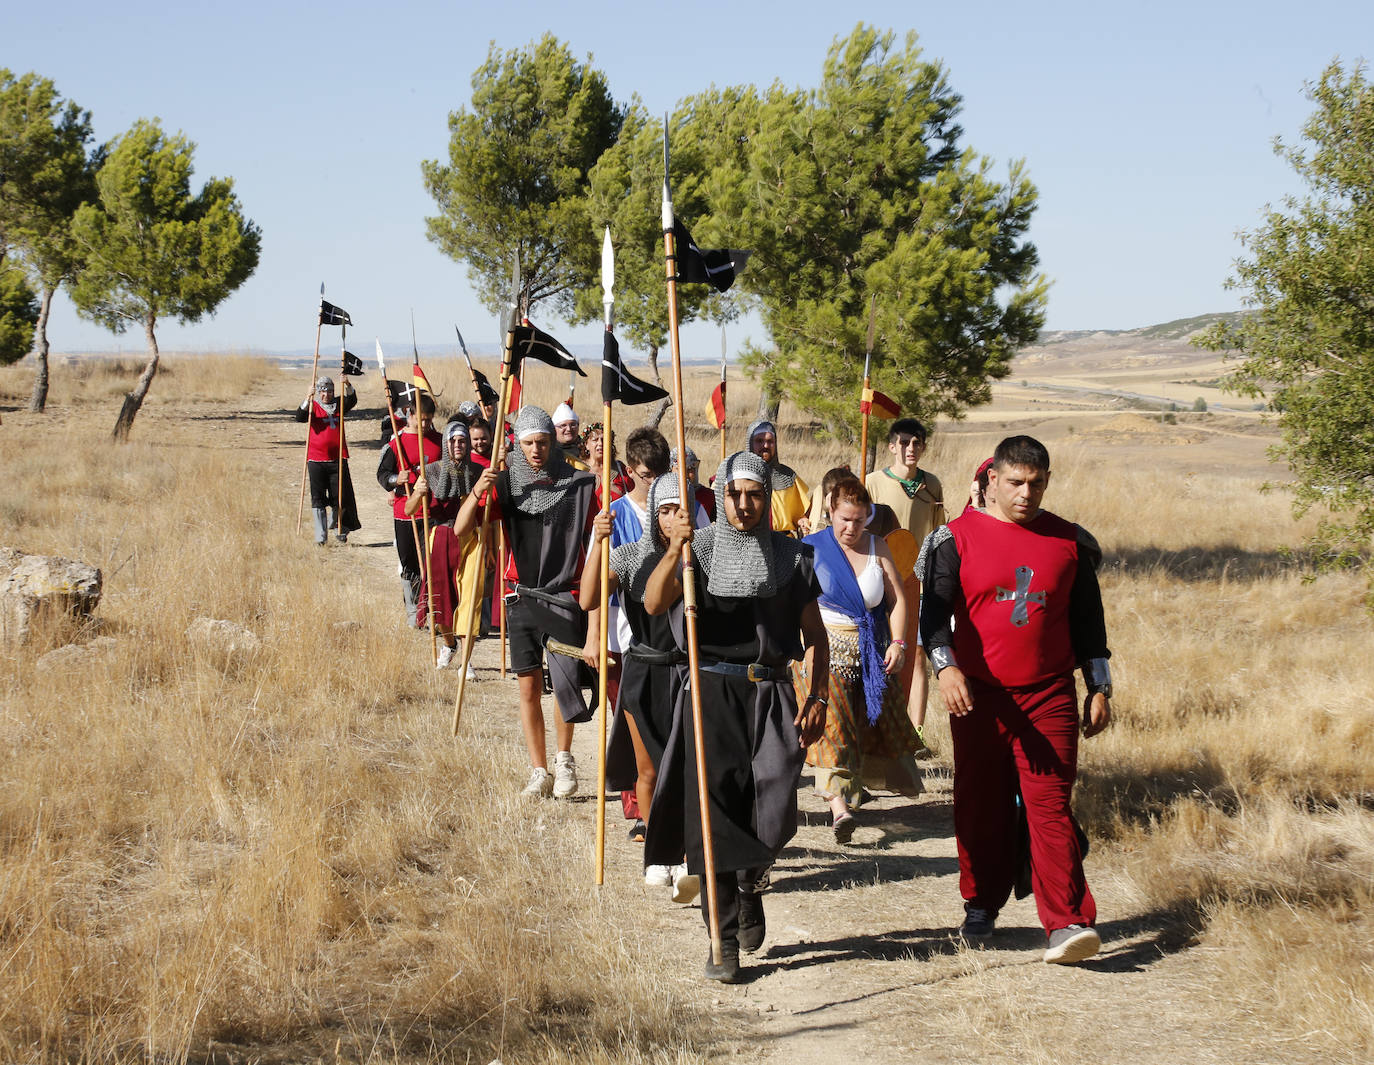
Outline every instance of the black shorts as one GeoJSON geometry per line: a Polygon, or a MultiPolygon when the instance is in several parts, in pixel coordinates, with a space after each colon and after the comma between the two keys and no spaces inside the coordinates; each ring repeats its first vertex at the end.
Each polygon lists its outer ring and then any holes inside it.
{"type": "MultiPolygon", "coordinates": [[[[545,659],[544,638],[549,638],[579,648],[585,643],[587,628],[587,615],[569,600],[568,609],[529,596],[517,599],[509,606],[507,614],[507,633],[510,669],[519,676],[542,669],[545,659]]],[[[574,723],[590,719],[592,707],[581,695],[583,688],[595,687],[596,676],[581,660],[558,654],[548,653],[548,666],[556,702],[563,719],[574,723]]]]}

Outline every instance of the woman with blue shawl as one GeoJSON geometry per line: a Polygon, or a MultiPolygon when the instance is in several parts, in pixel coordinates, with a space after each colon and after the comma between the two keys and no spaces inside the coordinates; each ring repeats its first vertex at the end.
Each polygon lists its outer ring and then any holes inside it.
{"type": "MultiPolygon", "coordinates": [[[[873,507],[863,484],[852,475],[838,480],[827,499],[831,525],[803,540],[814,548],[816,574],[821,584],[820,612],[830,640],[830,707],[823,736],[807,749],[806,763],[815,768],[815,789],[830,802],[836,841],[848,844],[856,824],[850,807],[859,807],[866,796],[864,785],[914,796],[924,790],[914,756],[920,745],[905,709],[906,694],[898,680],[907,651],[904,641],[889,636],[905,631],[906,601],[892,555],[884,541],[866,529],[873,507]]],[[[804,687],[805,679],[798,675],[796,683],[804,687]]]]}

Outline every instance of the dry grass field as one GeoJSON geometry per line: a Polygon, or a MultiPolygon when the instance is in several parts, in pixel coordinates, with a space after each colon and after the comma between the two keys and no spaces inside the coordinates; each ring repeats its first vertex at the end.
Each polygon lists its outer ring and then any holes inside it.
{"type": "MultiPolygon", "coordinates": [[[[26,647],[0,649],[0,1060],[18,1062],[348,1061],[681,1062],[745,1056],[811,1063],[845,1052],[869,1060],[1065,1062],[1366,1062],[1374,1053],[1374,632],[1356,575],[1311,576],[1285,549],[1301,540],[1281,494],[1263,494],[1265,429],[1206,415],[1104,434],[1088,430],[1126,409],[1044,411],[1011,386],[978,419],[939,428],[927,461],[957,508],[972,468],[1008,430],[1042,434],[1055,459],[1048,505],[1093,530],[1107,552],[1103,575],[1118,694],[1113,729],[1085,745],[1077,809],[1094,845],[1088,869],[1109,933],[1101,960],[1048,973],[1026,929],[1004,950],[971,952],[948,941],[959,916],[943,763],[920,804],[882,803],[848,854],[829,845],[819,802],[803,791],[804,830],[780,863],[766,960],[755,983],[737,990],[702,985],[700,917],[646,899],[616,815],[607,888],[590,887],[591,803],[520,805],[514,795],[524,772],[509,686],[494,679],[491,641],[459,745],[447,736],[454,678],[428,668],[428,639],[401,629],[389,519],[371,481],[376,375],[364,379],[352,460],[366,527],[346,545],[322,551],[294,532],[302,443],[289,412],[308,384],[257,359],[168,360],[125,447],[106,443],[122,391],[139,367],[55,366],[50,414],[26,414],[30,367],[0,371],[0,456],[8,476],[0,511],[0,544],[85,560],[105,571],[99,630],[73,634],[51,626],[26,647]],[[225,655],[197,650],[185,628],[198,615],[238,621],[263,639],[256,653],[225,655]],[[43,669],[40,654],[74,637],[90,650],[74,664],[43,669]]],[[[812,483],[844,453],[822,441],[785,404],[782,454],[812,483]]],[[[719,453],[700,412],[715,372],[692,372],[687,417],[705,468],[719,453]]],[[[445,411],[470,395],[461,362],[426,364],[445,411]]],[[[752,416],[757,394],[742,378],[731,381],[732,439],[752,416]]],[[[566,394],[566,376],[536,369],[527,394],[551,407],[566,394]]],[[[591,421],[595,378],[580,383],[579,407],[591,421]]],[[[932,709],[929,730],[947,752],[943,714],[932,709]]]]}

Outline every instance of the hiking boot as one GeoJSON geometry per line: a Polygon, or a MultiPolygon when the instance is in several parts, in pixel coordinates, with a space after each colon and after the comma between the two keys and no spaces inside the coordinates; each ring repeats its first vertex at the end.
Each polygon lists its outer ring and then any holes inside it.
{"type": "Polygon", "coordinates": [[[698,876],[689,873],[685,864],[680,864],[670,867],[673,890],[670,900],[676,903],[686,905],[694,901],[700,893],[700,880],[698,876]]]}
{"type": "Polygon", "coordinates": [[[531,767],[528,784],[522,789],[521,796],[526,799],[547,798],[553,794],[554,784],[554,777],[544,767],[531,767]]]}
{"type": "Polygon", "coordinates": [[[556,754],[552,790],[553,797],[561,799],[570,797],[578,791],[578,781],[574,757],[571,752],[563,751],[556,754]]]}
{"type": "Polygon", "coordinates": [[[1098,933],[1093,927],[1075,924],[1049,932],[1049,944],[1044,955],[1045,963],[1070,964],[1080,962],[1096,954],[1101,946],[1101,939],[1098,933]]]}
{"type": "Polygon", "coordinates": [[[718,966],[714,961],[709,951],[704,972],[705,979],[731,984],[740,982],[739,947],[735,939],[724,939],[722,943],[722,960],[718,966]]]}
{"type": "Polygon", "coordinates": [[[648,886],[659,887],[672,885],[673,881],[672,869],[666,865],[649,865],[645,867],[644,883],[648,886]]]}
{"type": "Polygon", "coordinates": [[[754,953],[762,946],[766,933],[766,923],[762,899],[757,893],[741,891],[738,896],[739,912],[739,922],[738,945],[741,950],[747,953],[754,953]]]}
{"type": "Polygon", "coordinates": [[[445,644],[441,644],[439,648],[435,666],[436,670],[442,670],[448,667],[454,656],[455,648],[445,644]]]}
{"type": "Polygon", "coordinates": [[[995,931],[996,912],[987,910],[970,904],[965,905],[966,916],[959,932],[961,938],[969,942],[981,941],[990,937],[995,931]]]}

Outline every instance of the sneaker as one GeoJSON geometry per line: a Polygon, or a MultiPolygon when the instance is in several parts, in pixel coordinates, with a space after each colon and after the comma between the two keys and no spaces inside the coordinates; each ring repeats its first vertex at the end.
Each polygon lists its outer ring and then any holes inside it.
{"type": "Polygon", "coordinates": [[[673,882],[672,867],[664,865],[650,865],[645,868],[644,883],[649,886],[659,887],[670,886],[673,882]]]}
{"type": "Polygon", "coordinates": [[[966,916],[959,932],[961,938],[966,941],[973,942],[984,940],[990,937],[995,930],[996,912],[977,907],[970,904],[965,905],[966,916]]]}
{"type": "Polygon", "coordinates": [[[766,934],[766,923],[762,899],[757,893],[741,891],[738,896],[739,912],[739,924],[738,943],[740,950],[750,954],[760,949],[766,934]]]}
{"type": "Polygon", "coordinates": [[[718,966],[709,951],[704,971],[705,978],[728,984],[740,982],[739,947],[735,939],[725,939],[722,943],[722,960],[718,966]]]}
{"type": "Polygon", "coordinates": [[[465,672],[465,679],[469,681],[474,681],[478,678],[475,670],[471,665],[467,665],[465,672]]]}
{"type": "Polygon", "coordinates": [[[554,786],[554,778],[544,767],[531,767],[528,783],[521,792],[522,797],[527,799],[546,798],[553,794],[554,786]]]}
{"type": "Polygon", "coordinates": [[[1085,960],[1098,952],[1101,946],[1101,940],[1097,931],[1092,927],[1079,924],[1075,924],[1062,928],[1049,932],[1049,944],[1044,955],[1045,963],[1072,964],[1085,960]]]}
{"type": "Polygon", "coordinates": [[[348,533],[342,533],[337,535],[337,541],[340,543],[346,543],[348,539],[348,533]]]}
{"type": "Polygon", "coordinates": [[[441,644],[438,651],[438,656],[436,662],[436,670],[444,670],[450,663],[454,656],[455,648],[451,647],[446,644],[441,644]]]}
{"type": "Polygon", "coordinates": [[[700,892],[700,880],[698,876],[689,873],[685,864],[681,864],[670,867],[673,890],[671,899],[674,903],[683,904],[690,904],[697,898],[700,892]]]}
{"type": "Polygon", "coordinates": [[[555,798],[569,798],[578,791],[578,781],[575,760],[570,751],[558,752],[555,759],[554,774],[552,793],[555,798]]]}

